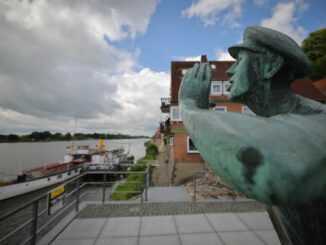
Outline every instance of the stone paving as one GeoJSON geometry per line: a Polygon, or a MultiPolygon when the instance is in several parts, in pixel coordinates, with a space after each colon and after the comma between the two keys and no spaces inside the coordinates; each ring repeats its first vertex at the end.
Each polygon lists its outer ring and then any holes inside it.
{"type": "MultiPolygon", "coordinates": [[[[85,244],[142,245],[190,245],[194,244],[235,245],[239,244],[258,245],[275,245],[280,243],[267,213],[265,205],[249,199],[216,201],[192,201],[187,194],[185,187],[153,187],[148,194],[148,202],[141,203],[136,200],[129,202],[109,202],[105,204],[82,202],[83,207],[76,217],[55,239],[51,244],[76,244],[81,245],[85,244]]],[[[51,241],[54,237],[46,241],[51,241]]]]}
{"type": "Polygon", "coordinates": [[[247,245],[278,245],[280,243],[266,212],[258,212],[254,213],[207,213],[184,215],[148,216],[122,217],[75,219],[55,240],[52,244],[55,245],[76,244],[80,245],[92,244],[99,245],[103,244],[124,245],[182,245],[212,244],[217,245],[234,245],[238,244],[247,245]]]}
{"type": "Polygon", "coordinates": [[[218,202],[192,202],[150,203],[142,203],[144,204],[136,203],[128,204],[124,203],[118,204],[105,204],[101,205],[97,204],[90,204],[78,213],[78,218],[89,218],[112,217],[123,217],[146,216],[175,215],[191,214],[210,213],[224,213],[231,212],[235,213],[242,212],[262,212],[266,211],[266,205],[253,201],[220,201],[218,202]]]}
{"type": "Polygon", "coordinates": [[[166,187],[152,187],[148,189],[148,202],[186,202],[191,201],[191,198],[187,192],[185,186],[180,186],[176,187],[172,187],[174,188],[166,187]]]}

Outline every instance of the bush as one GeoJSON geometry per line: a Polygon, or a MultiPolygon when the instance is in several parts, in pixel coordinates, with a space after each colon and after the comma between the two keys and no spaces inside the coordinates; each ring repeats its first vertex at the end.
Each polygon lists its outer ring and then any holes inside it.
{"type": "MultiPolygon", "coordinates": [[[[116,187],[115,192],[111,195],[111,199],[114,200],[127,200],[134,196],[138,194],[137,192],[142,191],[145,187],[145,183],[144,185],[145,178],[144,174],[138,173],[132,173],[127,175],[126,182],[120,184],[116,187]],[[119,192],[133,192],[131,193],[117,193],[119,192]],[[142,182],[138,184],[136,183],[131,183],[133,182],[142,182]]],[[[139,172],[146,171],[147,167],[147,164],[153,160],[155,160],[158,153],[158,149],[156,145],[149,141],[148,141],[144,143],[144,144],[146,148],[146,156],[138,160],[136,165],[130,167],[130,171],[137,171],[139,172]]],[[[153,171],[153,168],[151,168],[150,171],[153,171]]]]}
{"type": "Polygon", "coordinates": [[[111,195],[111,199],[114,200],[127,200],[134,196],[138,194],[137,192],[138,192],[144,188],[144,185],[142,184],[131,184],[127,182],[125,182],[120,184],[116,187],[116,188],[115,192],[111,195]],[[118,193],[120,192],[127,192],[125,193],[118,193]]]}
{"type": "Polygon", "coordinates": [[[133,171],[145,171],[147,167],[146,165],[137,164],[133,166],[131,166],[130,170],[133,171]]]}

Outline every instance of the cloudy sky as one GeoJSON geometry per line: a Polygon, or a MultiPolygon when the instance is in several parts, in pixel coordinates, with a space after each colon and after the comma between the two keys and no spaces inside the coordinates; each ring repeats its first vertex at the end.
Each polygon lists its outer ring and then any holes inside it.
{"type": "Polygon", "coordinates": [[[28,1],[0,0],[0,134],[16,133],[20,134],[43,130],[54,132],[67,132],[73,130],[75,117],[77,120],[77,132],[101,132],[152,135],[160,119],[160,97],[169,97],[170,75],[170,60],[196,59],[200,54],[207,54],[210,60],[226,60],[231,59],[226,51],[228,46],[241,42],[242,34],[245,26],[255,24],[273,28],[288,34],[299,43],[312,31],[326,26],[326,2],[322,0],[163,0],[59,0],[52,1],[39,0],[28,1]]]}

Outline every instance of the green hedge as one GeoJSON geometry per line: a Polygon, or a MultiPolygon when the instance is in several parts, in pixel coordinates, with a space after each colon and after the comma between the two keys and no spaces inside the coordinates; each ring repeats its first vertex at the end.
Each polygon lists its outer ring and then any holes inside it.
{"type": "MultiPolygon", "coordinates": [[[[130,173],[132,174],[128,174],[125,182],[119,184],[116,188],[115,192],[111,194],[111,199],[114,200],[127,200],[136,195],[138,195],[138,193],[117,193],[121,191],[128,192],[133,192],[141,190],[142,191],[145,187],[144,183],[145,179],[145,175],[144,174],[134,173],[130,173]],[[140,184],[132,183],[133,182],[141,182],[140,184]]],[[[149,141],[148,141],[144,143],[144,144],[146,148],[146,156],[142,158],[137,161],[136,165],[130,167],[130,171],[146,171],[147,167],[147,164],[156,159],[156,155],[158,154],[158,149],[156,145],[149,141]]]]}

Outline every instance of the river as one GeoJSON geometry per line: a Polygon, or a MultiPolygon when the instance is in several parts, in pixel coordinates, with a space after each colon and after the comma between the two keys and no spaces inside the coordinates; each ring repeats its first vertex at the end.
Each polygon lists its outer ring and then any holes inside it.
{"type": "MultiPolygon", "coordinates": [[[[72,143],[71,141],[58,141],[52,142],[5,143],[0,143],[0,180],[8,180],[16,177],[17,173],[24,169],[43,165],[48,163],[59,162],[63,161],[65,155],[67,154],[66,147],[72,143]]],[[[124,139],[122,140],[106,140],[106,149],[110,150],[115,148],[122,147],[126,149],[130,149],[130,154],[134,156],[136,160],[144,156],[145,152],[144,142],[149,139],[124,139]]],[[[96,148],[97,140],[87,140],[85,141],[75,141],[76,144],[89,145],[96,148]]]]}

